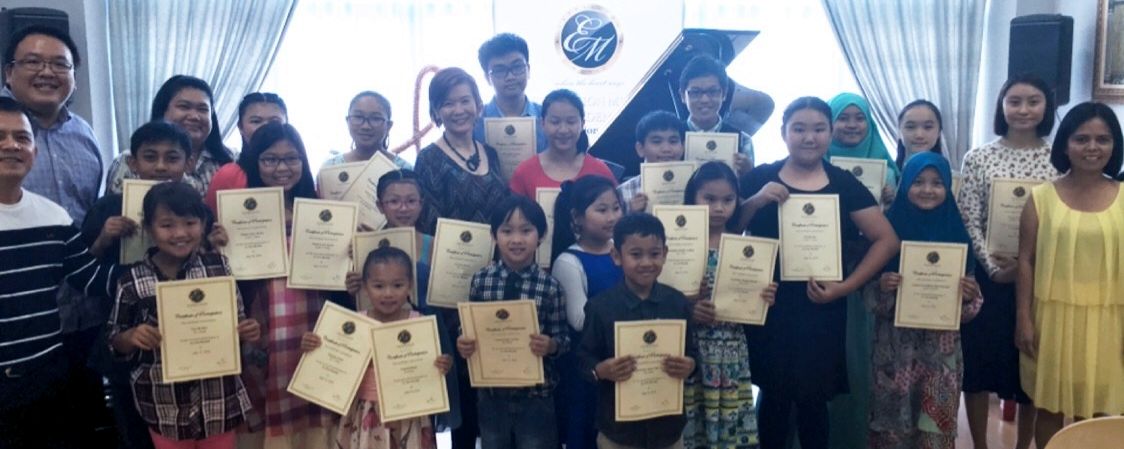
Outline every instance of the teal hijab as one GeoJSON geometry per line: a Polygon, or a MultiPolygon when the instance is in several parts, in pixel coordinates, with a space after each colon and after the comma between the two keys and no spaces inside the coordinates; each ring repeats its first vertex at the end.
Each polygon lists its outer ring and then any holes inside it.
{"type": "Polygon", "coordinates": [[[863,97],[852,93],[841,93],[830,100],[829,104],[832,111],[831,122],[835,122],[844,109],[850,106],[855,106],[866,116],[868,125],[867,135],[855,146],[849,147],[839,144],[833,139],[827,153],[827,158],[833,156],[872,159],[883,159],[887,161],[887,182],[896,182],[901,176],[900,171],[882,141],[868,103],[863,97]]]}
{"type": "MultiPolygon", "coordinates": [[[[901,240],[953,243],[963,243],[968,245],[967,273],[973,272],[975,265],[971,240],[967,232],[956,202],[951,192],[951,172],[949,163],[942,155],[930,152],[923,152],[910,157],[904,168],[903,178],[897,190],[897,195],[886,214],[888,220],[901,240]],[[935,169],[946,187],[945,201],[934,209],[926,211],[915,206],[908,198],[909,188],[923,171],[929,168],[935,169]]],[[[887,271],[897,271],[899,265],[897,255],[887,266],[887,271]]]]}

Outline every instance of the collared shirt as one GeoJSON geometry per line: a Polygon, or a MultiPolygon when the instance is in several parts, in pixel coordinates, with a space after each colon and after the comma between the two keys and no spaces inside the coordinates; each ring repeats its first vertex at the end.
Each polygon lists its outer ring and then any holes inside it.
{"type": "Polygon", "coordinates": [[[637,175],[621,183],[617,188],[619,194],[623,204],[624,213],[638,212],[631,210],[631,202],[632,198],[642,191],[641,175],[637,175]]]}
{"type": "MultiPolygon", "coordinates": [[[[536,141],[536,150],[540,153],[546,150],[547,142],[542,126],[541,119],[542,108],[540,104],[530,101],[530,99],[525,97],[525,104],[524,109],[520,117],[532,117],[535,119],[536,141]]],[[[476,122],[473,135],[475,139],[481,142],[486,142],[485,137],[484,118],[501,118],[505,117],[494,97],[489,103],[485,104],[482,115],[476,122]]]]}
{"type": "MultiPolygon", "coordinates": [[[[21,183],[24,188],[47,198],[63,207],[75,222],[81,223],[88,209],[97,200],[100,189],[103,164],[95,135],[89,124],[79,116],[71,113],[67,107],[63,105],[56,123],[44,128],[35,120],[31,120],[37,152],[33,167],[21,183]]],[[[14,98],[10,90],[6,87],[0,90],[0,96],[14,98]]]]}
{"type": "Polygon", "coordinates": [[[556,342],[556,352],[543,359],[545,384],[527,388],[509,389],[512,395],[525,391],[527,396],[549,396],[558,379],[552,360],[570,350],[570,340],[565,313],[563,294],[560,284],[535,263],[518,271],[513,271],[502,261],[496,261],[474,274],[471,283],[469,299],[474,302],[485,302],[524,299],[534,300],[536,304],[541,334],[551,337],[556,342]],[[504,294],[506,280],[514,273],[522,278],[519,284],[519,298],[506,298],[504,294]]]}
{"type": "MultiPolygon", "coordinates": [[[[179,440],[198,440],[235,430],[243,421],[245,413],[251,408],[250,401],[239,376],[225,376],[193,381],[166,383],[162,380],[160,351],[139,351],[126,357],[137,364],[131,374],[131,384],[137,408],[141,417],[162,436],[179,440]]],[[[151,259],[158,249],[150,249],[142,261],[132,266],[121,279],[116,302],[108,323],[110,343],[118,335],[141,324],[158,325],[156,298],[156,284],[167,280],[151,259]]],[[[231,271],[224,256],[213,253],[195,253],[184,262],[176,276],[176,280],[231,276],[231,271]]],[[[239,320],[246,317],[240,295],[237,299],[239,320]]]]}
{"type": "Polygon", "coordinates": [[[615,322],[661,319],[682,319],[688,322],[685,346],[686,355],[697,360],[696,344],[693,339],[694,332],[691,324],[692,306],[681,292],[658,282],[653,286],[648,298],[641,299],[622,282],[586,303],[586,316],[580,344],[577,349],[580,371],[587,380],[598,385],[596,421],[598,430],[615,443],[625,446],[657,448],[670,446],[680,438],[686,421],[683,414],[629,422],[615,422],[615,382],[595,379],[592,373],[595,366],[602,361],[614,357],[615,347],[615,333],[614,326],[615,322]]]}
{"type": "Polygon", "coordinates": [[[735,133],[739,135],[739,152],[748,156],[752,163],[756,164],[752,140],[750,135],[732,126],[727,124],[720,118],[714,126],[708,129],[704,129],[695,124],[689,116],[686,123],[689,132],[712,132],[735,133]]]}

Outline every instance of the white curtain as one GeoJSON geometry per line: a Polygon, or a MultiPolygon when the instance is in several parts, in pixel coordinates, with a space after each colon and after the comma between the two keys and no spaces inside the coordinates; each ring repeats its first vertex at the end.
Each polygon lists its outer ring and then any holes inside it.
{"type": "Polygon", "coordinates": [[[952,165],[957,168],[969,148],[982,49],[987,0],[822,0],[847,61],[855,75],[863,95],[871,102],[874,119],[880,127],[896,137],[898,111],[907,103],[918,98],[928,99],[940,107],[944,124],[943,139],[952,165]]]}
{"type": "Polygon", "coordinates": [[[215,93],[214,107],[220,122],[214,125],[226,134],[236,125],[238,103],[245,94],[258,89],[270,68],[296,6],[297,0],[196,0],[184,1],[108,0],[110,60],[118,149],[126,148],[132,131],[149,120],[151,103],[155,93],[166,79],[177,74],[196,76],[208,82],[215,93]]]}

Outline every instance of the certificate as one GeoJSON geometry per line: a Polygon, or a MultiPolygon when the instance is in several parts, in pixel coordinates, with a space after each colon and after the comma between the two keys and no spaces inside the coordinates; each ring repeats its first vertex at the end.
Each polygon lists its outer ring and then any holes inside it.
{"type": "Polygon", "coordinates": [[[739,151],[739,133],[709,132],[699,132],[687,131],[685,139],[685,160],[702,162],[717,160],[724,162],[732,166],[734,161],[734,155],[739,151]]]}
{"type": "Polygon", "coordinates": [[[535,129],[535,117],[507,117],[505,118],[484,118],[485,142],[496,150],[499,161],[501,175],[505,181],[509,181],[517,166],[522,162],[536,155],[537,135],[535,129]]]}
{"type": "MultiPolygon", "coordinates": [[[[352,244],[353,264],[353,271],[362,275],[363,266],[369,253],[379,248],[386,247],[394,247],[402,250],[408,255],[415,265],[413,272],[413,292],[411,298],[411,302],[417,305],[418,293],[417,272],[416,265],[418,261],[417,254],[417,234],[414,228],[401,227],[403,228],[390,228],[372,232],[358,232],[354,235],[352,244]]],[[[361,289],[356,299],[361,309],[369,306],[369,301],[364,290],[361,289]]]]}
{"type": "Polygon", "coordinates": [[[960,281],[965,274],[968,249],[967,244],[902,241],[901,246],[899,272],[902,278],[897,294],[895,325],[897,327],[955,331],[960,329],[962,296],[960,281]]]}
{"type": "Polygon", "coordinates": [[[1037,180],[1024,180],[1004,178],[992,178],[991,183],[988,207],[988,219],[986,227],[986,243],[988,252],[995,255],[1001,255],[1014,256],[1018,254],[1019,232],[1021,213],[1027,202],[1032,188],[1044,182],[1037,180]]]}
{"type": "Polygon", "coordinates": [[[352,162],[323,167],[317,175],[317,185],[319,194],[322,199],[335,200],[343,200],[344,194],[350,187],[358,177],[362,170],[367,166],[367,162],[352,162]]]}
{"type": "Polygon", "coordinates": [[[872,193],[876,203],[881,203],[882,192],[887,170],[887,161],[879,159],[841,157],[833,156],[830,159],[831,164],[851,173],[872,193]]]}
{"type": "Polygon", "coordinates": [[[546,217],[547,229],[536,252],[536,261],[543,269],[548,269],[551,264],[554,216],[554,207],[557,199],[561,192],[561,188],[547,188],[541,187],[536,189],[536,201],[543,209],[546,217]]]}
{"type": "Polygon", "coordinates": [[[687,184],[697,167],[695,161],[685,161],[681,162],[641,163],[641,181],[642,190],[648,197],[649,204],[653,206],[658,205],[682,205],[684,201],[684,194],[687,184]]]}
{"type": "Polygon", "coordinates": [[[718,320],[735,323],[764,325],[769,306],[761,298],[761,292],[773,282],[775,264],[779,246],[779,240],[723,234],[720,239],[718,260],[712,296],[718,320]]]}
{"type": "Polygon", "coordinates": [[[229,241],[222,251],[227,258],[234,277],[241,280],[286,277],[288,273],[288,254],[285,217],[284,191],[281,187],[228,190],[217,191],[217,213],[218,221],[225,229],[228,235],[229,241]]]}
{"type": "Polygon", "coordinates": [[[381,324],[373,328],[370,333],[373,344],[373,361],[377,382],[378,409],[383,422],[388,422],[445,412],[450,409],[445,378],[434,365],[435,359],[441,355],[436,317],[427,316],[418,318],[381,324]]]}
{"type": "Polygon", "coordinates": [[[693,205],[689,206],[654,206],[651,213],[660,220],[665,229],[668,254],[658,281],[674,288],[688,296],[697,295],[700,290],[700,285],[706,271],[708,252],[709,222],[709,206],[693,205]]]}
{"type": "Polygon", "coordinates": [[[130,218],[138,224],[136,231],[133,235],[121,238],[120,251],[120,264],[125,265],[140,261],[144,256],[148,248],[154,246],[151,237],[144,230],[142,223],[143,217],[143,199],[152,186],[156,185],[159,181],[132,179],[124,179],[122,185],[122,216],[130,218]]]}
{"type": "Polygon", "coordinates": [[[614,323],[615,339],[615,357],[630,355],[636,358],[636,369],[628,380],[615,383],[615,420],[623,422],[643,420],[661,416],[683,414],[683,380],[670,377],[662,368],[664,359],[669,356],[683,356],[685,347],[686,320],[651,320],[647,321],[623,321],[614,323]]]}
{"type": "Polygon", "coordinates": [[[346,291],[345,279],[351,264],[349,253],[352,238],[356,228],[357,212],[355,203],[296,198],[293,206],[292,245],[289,276],[287,280],[287,288],[346,291]]]}
{"type": "Polygon", "coordinates": [[[342,415],[349,413],[361,381],[371,361],[371,329],[379,323],[365,316],[348,310],[331,302],[326,302],[312,332],[320,337],[322,347],[302,355],[287,389],[292,394],[342,415]]]}
{"type": "Polygon", "coordinates": [[[476,339],[478,349],[468,360],[471,387],[527,387],[544,383],[543,359],[530,352],[530,335],[540,333],[536,303],[530,300],[510,301],[478,302],[462,302],[457,305],[464,336],[476,339]]]}
{"type": "Polygon", "coordinates": [[[363,225],[372,230],[382,228],[386,222],[386,218],[378,209],[376,205],[377,200],[376,189],[378,180],[383,174],[399,169],[392,161],[380,152],[376,152],[367,162],[356,178],[344,192],[341,200],[359,204],[358,214],[358,223],[363,225]]]}
{"type": "Polygon", "coordinates": [[[835,194],[823,195],[794,194],[778,207],[780,237],[781,281],[805,281],[812,279],[819,281],[843,281],[842,270],[839,197],[835,194]]]}
{"type": "Polygon", "coordinates": [[[237,328],[239,319],[236,287],[234,277],[215,277],[167,282],[156,283],[157,313],[159,320],[162,381],[166,383],[189,381],[231,375],[239,375],[241,371],[241,358],[237,328]]]}
{"type": "Polygon", "coordinates": [[[431,271],[434,275],[429,276],[427,303],[432,306],[451,308],[457,307],[457,303],[467,301],[472,276],[491,262],[494,248],[489,225],[457,220],[438,218],[433,244],[433,254],[431,258],[431,271]]]}

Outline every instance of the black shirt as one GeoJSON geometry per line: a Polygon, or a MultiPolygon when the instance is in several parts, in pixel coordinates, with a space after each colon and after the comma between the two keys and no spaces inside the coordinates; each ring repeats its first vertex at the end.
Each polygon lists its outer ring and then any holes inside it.
{"type": "Polygon", "coordinates": [[[686,418],[682,414],[629,422],[615,422],[615,382],[594,379],[593,368],[602,361],[614,357],[615,337],[614,324],[619,321],[632,321],[662,319],[682,319],[688,321],[685,346],[686,355],[697,360],[691,324],[692,306],[681,292],[663,284],[656,283],[647,299],[641,299],[622,282],[588,301],[585,307],[585,323],[577,353],[581,371],[588,381],[598,383],[598,398],[596,420],[598,430],[614,442],[625,446],[656,448],[669,446],[680,439],[686,418]]]}

